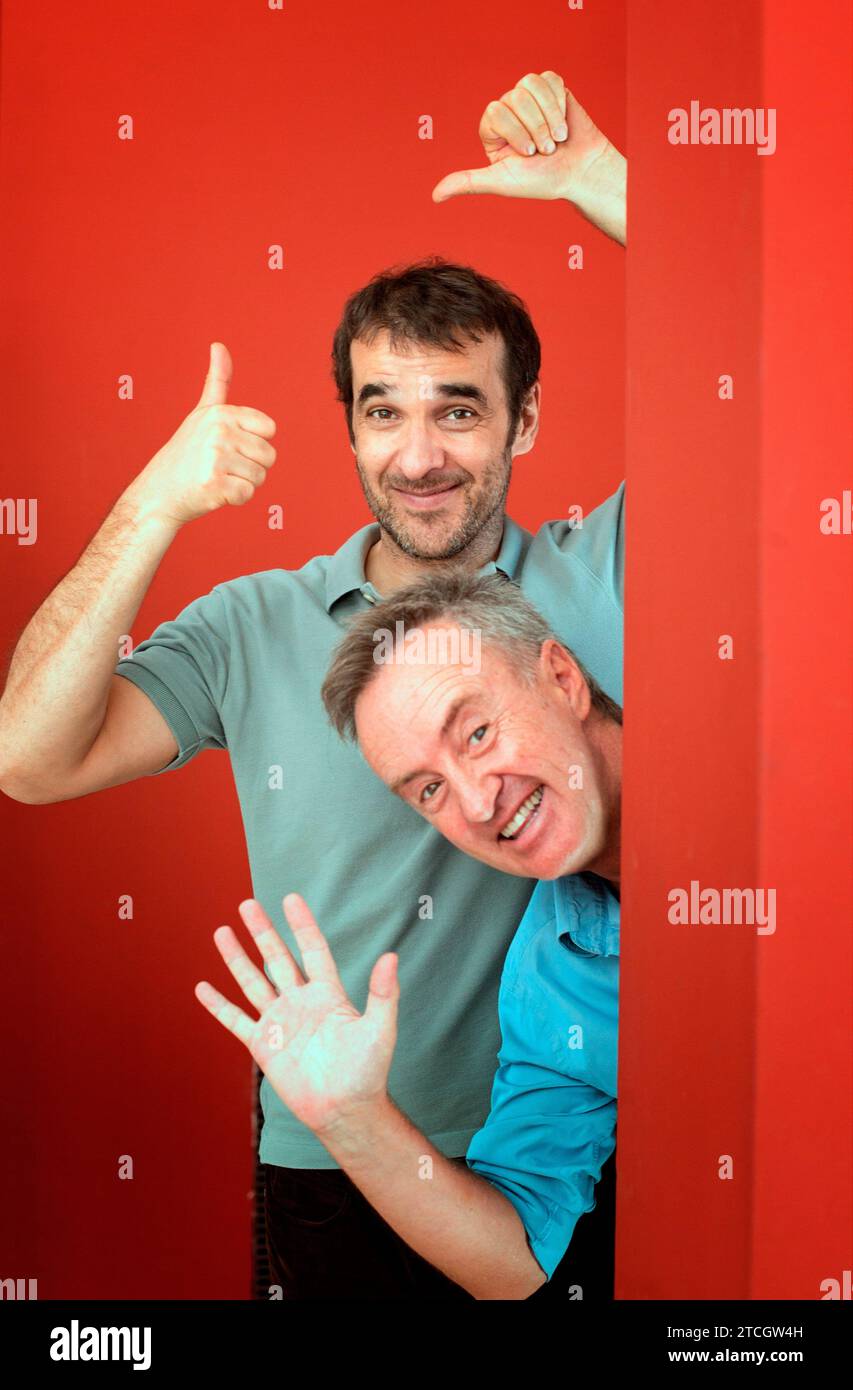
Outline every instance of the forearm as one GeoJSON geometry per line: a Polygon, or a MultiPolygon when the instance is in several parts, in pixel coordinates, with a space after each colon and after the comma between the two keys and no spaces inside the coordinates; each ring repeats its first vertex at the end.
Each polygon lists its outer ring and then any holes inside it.
{"type": "Polygon", "coordinates": [[[47,597],[24,630],[14,652],[0,706],[0,767],[24,777],[49,768],[54,775],[77,767],[91,747],[103,723],[113,671],[119,655],[119,637],[128,634],[151,581],[179,526],[138,509],[130,488],[120,498],[74,567],[47,597]]]}
{"type": "Polygon", "coordinates": [[[625,247],[626,243],[627,160],[608,142],[605,150],[592,161],[578,178],[570,184],[564,195],[584,216],[607,235],[625,247]]]}
{"type": "Polygon", "coordinates": [[[524,1226],[514,1206],[496,1187],[471,1170],[444,1157],[387,1098],[383,1101],[360,1115],[343,1119],[318,1136],[379,1214],[421,1256],[479,1299],[522,1299],[530,1296],[546,1279],[529,1247],[524,1226]]]}

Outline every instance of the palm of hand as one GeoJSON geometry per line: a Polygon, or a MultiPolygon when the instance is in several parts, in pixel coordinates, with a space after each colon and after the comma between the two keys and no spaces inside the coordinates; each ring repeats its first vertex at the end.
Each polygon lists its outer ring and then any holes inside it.
{"type": "Polygon", "coordinates": [[[605,150],[608,141],[590,121],[591,130],[580,130],[558,144],[553,154],[520,155],[505,140],[485,151],[492,167],[491,178],[495,184],[494,191],[510,196],[544,199],[554,199],[568,197],[572,188],[595,158],[605,150]]]}
{"type": "Polygon", "coordinates": [[[346,1096],[348,1105],[383,1093],[394,1039],[381,1036],[373,1022],[355,1010],[343,990],[323,980],[284,990],[261,1014],[248,1048],[283,1102],[307,1127],[318,1130],[337,1112],[336,1096],[346,1096]]]}

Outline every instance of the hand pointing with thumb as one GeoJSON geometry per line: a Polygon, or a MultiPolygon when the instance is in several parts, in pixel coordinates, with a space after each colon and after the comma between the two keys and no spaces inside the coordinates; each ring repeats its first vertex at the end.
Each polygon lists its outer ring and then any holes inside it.
{"type": "Polygon", "coordinates": [[[277,431],[275,421],[259,409],[227,403],[233,372],[231,355],[225,345],[216,341],[210,345],[209,367],[198,403],[185,418],[174,435],[149,462],[123,495],[133,503],[140,517],[155,517],[177,526],[225,505],[242,505],[251,499],[277,457],[270,441],[277,431]]]}
{"type": "Polygon", "coordinates": [[[601,156],[615,150],[557,74],[550,70],[539,74],[529,73],[499,99],[488,103],[480,120],[479,134],[488,163],[483,167],[454,171],[443,178],[432,191],[432,199],[438,203],[463,194],[480,194],[539,199],[579,199],[589,170],[601,156]]]}

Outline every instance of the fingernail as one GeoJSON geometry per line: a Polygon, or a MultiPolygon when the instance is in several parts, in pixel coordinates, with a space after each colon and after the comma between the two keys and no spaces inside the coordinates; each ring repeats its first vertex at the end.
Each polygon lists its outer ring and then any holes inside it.
{"type": "Polygon", "coordinates": [[[556,129],[555,134],[555,138],[559,141],[565,140],[568,136],[567,124],[561,124],[556,129]]]}
{"type": "Polygon", "coordinates": [[[544,142],[544,152],[547,154],[553,153],[556,148],[555,142],[549,139],[544,142]]]}

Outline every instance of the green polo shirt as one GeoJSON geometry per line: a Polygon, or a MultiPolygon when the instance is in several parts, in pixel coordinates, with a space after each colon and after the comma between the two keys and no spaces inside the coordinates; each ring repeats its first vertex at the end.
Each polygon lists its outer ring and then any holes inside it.
{"type": "MultiPolygon", "coordinates": [[[[374,776],[357,746],[341,741],[328,722],[319,691],[347,618],[382,597],[365,577],[365,556],[380,534],[375,522],[358,530],[331,556],[315,556],[298,570],[271,569],[218,584],[159,627],[114,669],[146,692],[167,721],[180,750],[155,776],[177,769],[204,749],[228,750],[241,807],[252,877],[252,891],[300,959],[280,903],[288,891],[302,894],[330,943],[344,986],[357,1009],[365,1008],[370,971],[381,953],[398,952],[401,992],[398,1039],[388,1086],[394,1101],[445,1155],[462,1156],[487,1116],[500,1043],[498,992],[504,958],[536,882],[501,873],[461,853],[374,776]]],[[[615,701],[622,702],[623,486],[578,526],[562,520],[547,522],[533,535],[506,517],[499,554],[478,573],[501,571],[514,580],[615,701]]],[[[292,1168],[338,1167],[321,1143],[286,1108],[263,1078],[261,1161],[292,1168]]]]}

